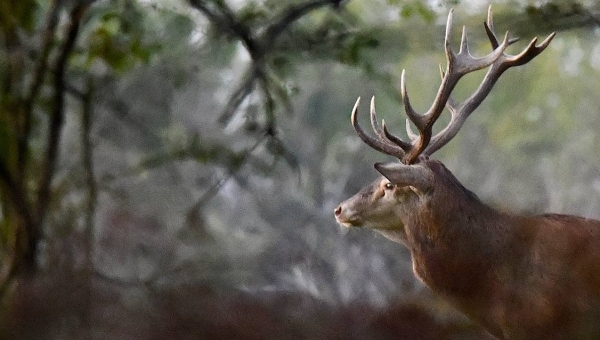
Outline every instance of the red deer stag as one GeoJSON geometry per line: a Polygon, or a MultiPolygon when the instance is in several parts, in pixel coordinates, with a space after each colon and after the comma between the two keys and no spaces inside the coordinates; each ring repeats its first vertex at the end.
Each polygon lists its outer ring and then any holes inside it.
{"type": "Polygon", "coordinates": [[[535,38],[519,55],[507,55],[504,50],[516,41],[505,36],[500,42],[494,32],[491,11],[484,26],[494,51],[481,58],[475,58],[469,52],[464,27],[459,52],[455,53],[450,46],[452,10],[448,17],[445,36],[446,71],[442,71],[442,81],[434,101],[427,113],[419,114],[411,107],[403,71],[401,89],[406,114],[418,130],[418,135],[412,132],[407,119],[407,131],[410,141],[403,140],[389,133],[384,122],[379,125],[372,99],[370,117],[375,137],[366,134],[357,122],[358,99],[353,109],[351,121],[360,138],[373,149],[398,158],[401,162],[374,165],[383,176],[338,206],[334,213],[338,222],[347,227],[369,227],[410,249],[414,272],[425,284],[495,336],[504,339],[563,339],[600,338],[600,221],[567,215],[549,214],[537,216],[518,216],[498,211],[482,203],[475,194],[465,188],[442,163],[428,157],[454,137],[468,116],[480,105],[502,73],[511,67],[525,64],[542,52],[554,37],[554,33],[537,46],[535,38]],[[479,87],[465,101],[457,102],[449,98],[457,83],[465,74],[485,68],[489,68],[479,87]],[[432,126],[445,107],[451,113],[449,125],[432,137],[432,126]]]}

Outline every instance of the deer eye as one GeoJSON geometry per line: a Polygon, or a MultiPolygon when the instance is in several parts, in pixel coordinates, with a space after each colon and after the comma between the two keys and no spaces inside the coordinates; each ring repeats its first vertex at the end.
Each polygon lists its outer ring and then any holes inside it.
{"type": "Polygon", "coordinates": [[[396,186],[390,182],[389,182],[385,184],[385,188],[386,190],[390,190],[394,188],[396,186]]]}

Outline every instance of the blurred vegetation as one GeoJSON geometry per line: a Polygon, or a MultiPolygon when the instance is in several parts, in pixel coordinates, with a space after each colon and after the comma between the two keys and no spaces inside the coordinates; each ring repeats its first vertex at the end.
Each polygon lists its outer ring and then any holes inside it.
{"type": "MultiPolygon", "coordinates": [[[[232,338],[264,338],[267,331],[291,318],[295,320],[273,334],[326,338],[349,331],[347,338],[420,338],[465,338],[482,335],[427,292],[413,277],[407,250],[367,231],[339,229],[332,216],[333,207],[377,176],[371,164],[386,157],[364,147],[350,127],[349,114],[356,97],[377,94],[378,111],[396,132],[404,129],[398,80],[404,67],[415,108],[424,109],[433,98],[439,82],[438,64],[443,62],[443,30],[449,8],[456,7],[454,43],[459,43],[459,25],[466,25],[474,54],[482,55],[490,49],[482,26],[488,6],[478,1],[346,0],[187,0],[50,0],[7,0],[0,5],[0,195],[0,281],[2,332],[12,338],[55,339],[105,338],[214,337],[227,330],[232,338]],[[245,309],[258,313],[234,330],[219,328],[220,319],[245,309]],[[223,314],[209,322],[205,306],[218,307],[221,300],[223,314]],[[366,322],[360,311],[372,316],[373,323],[366,322]],[[415,321],[391,323],[401,317],[415,321]],[[414,333],[425,326],[431,333],[414,333]]],[[[600,4],[594,1],[554,1],[536,2],[512,0],[493,3],[497,32],[507,30],[523,39],[513,50],[520,50],[530,39],[560,31],[548,50],[526,66],[508,71],[454,140],[437,154],[465,185],[493,206],[520,213],[562,212],[600,219],[600,114],[600,36],[600,4]]],[[[456,90],[456,98],[468,96],[482,77],[468,76],[456,90]]]]}

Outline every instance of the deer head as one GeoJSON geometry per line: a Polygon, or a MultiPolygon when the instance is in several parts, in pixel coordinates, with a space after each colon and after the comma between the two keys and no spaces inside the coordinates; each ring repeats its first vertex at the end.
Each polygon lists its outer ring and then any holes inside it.
{"type": "Polygon", "coordinates": [[[357,100],[352,111],[351,122],[359,137],[368,145],[378,151],[398,158],[401,163],[375,164],[375,167],[383,176],[351,198],[338,206],[334,212],[338,223],[347,226],[367,226],[377,229],[399,229],[402,218],[415,213],[419,208],[427,206],[427,201],[440,192],[446,192],[447,181],[454,182],[455,178],[447,179],[449,171],[432,171],[430,164],[440,163],[429,161],[429,156],[449,142],[457,133],[469,115],[481,104],[503,72],[512,67],[525,64],[541,53],[549,44],[555,35],[551,34],[540,44],[536,46],[537,38],[533,39],[521,53],[514,55],[505,54],[506,48],[519,40],[508,36],[508,31],[500,42],[494,31],[492,14],[490,6],[484,27],[493,50],[486,56],[479,58],[473,57],[469,51],[466,30],[463,26],[460,50],[456,54],[450,46],[453,11],[449,13],[446,26],[444,47],[447,60],[445,71],[440,65],[440,71],[442,80],[433,103],[425,113],[419,115],[411,105],[407,90],[405,70],[401,74],[401,92],[405,111],[407,116],[406,129],[409,140],[405,141],[389,132],[384,121],[379,124],[375,108],[375,98],[371,99],[370,120],[376,137],[368,135],[358,123],[358,110],[360,103],[360,96],[357,100]],[[451,97],[451,93],[461,78],[466,74],[486,68],[487,72],[478,88],[462,102],[455,102],[451,97]],[[432,130],[434,124],[445,108],[451,113],[451,119],[447,126],[433,137],[432,130]],[[411,122],[415,125],[418,135],[412,131],[411,122]]]}

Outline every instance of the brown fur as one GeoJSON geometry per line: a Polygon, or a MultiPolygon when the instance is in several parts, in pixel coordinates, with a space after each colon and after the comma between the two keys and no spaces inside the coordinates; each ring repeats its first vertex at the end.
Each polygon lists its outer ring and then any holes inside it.
{"type": "Polygon", "coordinates": [[[430,191],[421,193],[405,185],[386,190],[387,180],[383,177],[340,205],[336,211],[337,220],[344,225],[372,227],[393,240],[404,244],[411,252],[415,274],[434,291],[450,301],[470,318],[486,327],[491,334],[503,339],[591,339],[600,337],[600,221],[573,216],[550,214],[526,217],[499,212],[482,203],[475,194],[464,188],[443,164],[434,160],[424,160],[419,163],[434,172],[430,191]],[[356,223],[346,223],[352,218],[356,223]]]}

